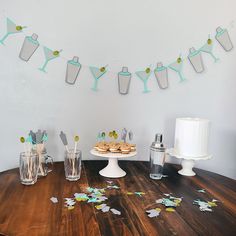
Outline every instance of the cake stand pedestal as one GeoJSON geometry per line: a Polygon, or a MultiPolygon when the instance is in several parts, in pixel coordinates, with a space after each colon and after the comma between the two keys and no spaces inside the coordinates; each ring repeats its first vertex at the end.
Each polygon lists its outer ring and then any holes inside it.
{"type": "Polygon", "coordinates": [[[135,151],[128,154],[114,153],[108,153],[102,154],[97,151],[93,149],[90,152],[91,154],[95,156],[108,158],[108,165],[103,169],[99,171],[99,174],[105,177],[113,178],[117,178],[122,177],[126,175],[126,172],[120,168],[120,167],[118,164],[118,159],[121,158],[125,158],[132,157],[138,154],[137,153],[136,151],[135,151]]]}
{"type": "Polygon", "coordinates": [[[186,176],[194,176],[197,174],[191,169],[193,169],[195,162],[195,161],[202,160],[206,160],[211,159],[212,156],[210,155],[205,156],[197,157],[184,156],[180,154],[178,154],[174,148],[170,148],[172,149],[168,149],[167,152],[169,155],[175,157],[179,159],[183,159],[181,163],[182,167],[182,169],[177,172],[180,174],[186,176]]]}

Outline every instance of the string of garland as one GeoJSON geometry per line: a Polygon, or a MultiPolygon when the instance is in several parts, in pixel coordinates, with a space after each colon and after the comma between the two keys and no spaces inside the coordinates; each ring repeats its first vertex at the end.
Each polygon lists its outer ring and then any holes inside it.
{"type": "MultiPolygon", "coordinates": [[[[169,68],[178,74],[180,82],[187,80],[183,74],[183,67],[184,61],[189,60],[189,61],[196,73],[201,73],[205,70],[202,57],[202,53],[206,53],[211,56],[215,63],[219,60],[213,52],[214,47],[213,40],[208,34],[208,38],[204,45],[197,50],[193,47],[189,49],[189,53],[187,58],[183,58],[181,55],[174,61],[168,65],[163,65],[163,62],[158,62],[156,67],[153,71],[150,66],[140,71],[135,72],[136,76],[143,82],[143,93],[147,93],[151,91],[148,88],[148,81],[152,72],[153,72],[155,76],[160,89],[165,89],[169,88],[168,73],[169,68]]],[[[72,85],[75,84],[82,66],[79,61],[79,57],[75,56],[69,60],[61,56],[62,50],[53,50],[45,46],[42,46],[44,51],[45,60],[42,65],[38,68],[41,72],[46,73],[46,69],[49,62],[58,58],[61,58],[67,61],[67,68],[65,78],[65,82],[72,85]]],[[[35,52],[41,45],[38,40],[38,35],[34,33],[30,36],[26,35],[19,54],[19,58],[25,61],[29,61],[35,52]]],[[[132,75],[128,70],[128,67],[124,66],[118,74],[118,89],[120,94],[125,95],[129,93],[129,91],[132,75]]],[[[234,48],[228,32],[226,28],[217,27],[216,32],[215,39],[222,47],[226,52],[230,51],[234,48]]],[[[6,21],[6,33],[0,40],[0,44],[4,45],[7,38],[13,34],[22,33],[26,26],[18,25],[9,18],[7,16],[6,21]]],[[[89,68],[93,77],[94,81],[92,88],[93,92],[98,90],[98,80],[108,71],[107,69],[108,65],[99,67],[95,66],[89,66],[89,68]]]]}

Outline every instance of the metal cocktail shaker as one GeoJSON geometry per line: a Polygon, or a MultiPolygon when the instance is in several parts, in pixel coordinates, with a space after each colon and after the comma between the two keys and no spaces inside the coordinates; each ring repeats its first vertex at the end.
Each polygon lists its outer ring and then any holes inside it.
{"type": "Polygon", "coordinates": [[[156,134],[155,139],[150,148],[150,178],[155,179],[161,179],[163,174],[163,170],[166,154],[166,148],[165,148],[163,143],[162,142],[162,134],[156,134]]]}

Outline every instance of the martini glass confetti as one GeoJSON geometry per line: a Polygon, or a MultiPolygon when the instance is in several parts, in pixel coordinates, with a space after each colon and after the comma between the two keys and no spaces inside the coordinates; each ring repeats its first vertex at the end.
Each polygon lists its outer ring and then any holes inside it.
{"type": "Polygon", "coordinates": [[[46,70],[45,69],[49,61],[59,57],[60,56],[60,52],[63,50],[57,51],[58,50],[54,51],[44,46],[45,61],[43,65],[41,65],[43,66],[39,68],[39,70],[45,72],[46,74],[46,70]]]}
{"type": "Polygon", "coordinates": [[[147,83],[149,78],[151,74],[151,70],[149,67],[144,70],[146,71],[140,71],[136,72],[136,74],[141,81],[142,81],[144,86],[143,93],[149,93],[150,91],[147,86],[147,83]]]}
{"type": "Polygon", "coordinates": [[[213,53],[213,42],[211,38],[210,39],[210,35],[207,41],[200,49],[200,51],[207,53],[214,59],[214,63],[215,62],[219,61],[219,57],[218,59],[213,53]]]}
{"type": "Polygon", "coordinates": [[[92,88],[90,88],[94,91],[97,91],[98,83],[99,78],[100,78],[107,72],[106,69],[107,65],[105,66],[100,68],[94,67],[90,67],[90,70],[94,78],[94,83],[92,88]]]}
{"type": "Polygon", "coordinates": [[[23,29],[23,28],[27,28],[24,26],[16,25],[13,21],[8,18],[7,19],[7,31],[5,35],[0,39],[0,43],[4,45],[4,43],[6,39],[9,35],[17,33],[21,33],[23,29]]]}
{"type": "Polygon", "coordinates": [[[180,79],[180,83],[181,82],[185,81],[185,79],[182,73],[183,63],[183,59],[182,61],[181,55],[178,59],[177,57],[177,60],[169,65],[169,68],[173,70],[178,73],[180,79]]]}

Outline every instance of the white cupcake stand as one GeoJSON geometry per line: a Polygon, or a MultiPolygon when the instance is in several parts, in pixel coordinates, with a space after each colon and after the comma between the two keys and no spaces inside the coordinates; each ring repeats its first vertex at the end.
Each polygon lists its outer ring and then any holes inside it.
{"type": "Polygon", "coordinates": [[[101,154],[103,153],[100,153],[94,149],[93,148],[90,152],[91,154],[95,156],[108,158],[108,165],[103,169],[99,171],[99,174],[105,177],[114,178],[124,177],[126,174],[126,172],[120,168],[120,167],[118,164],[118,159],[123,158],[127,158],[132,157],[137,155],[137,152],[135,151],[128,154],[116,153],[110,153],[112,152],[101,154]]]}
{"type": "Polygon", "coordinates": [[[191,169],[194,167],[195,161],[204,160],[212,159],[210,158],[212,157],[211,155],[196,157],[184,156],[180,154],[178,154],[174,148],[170,148],[172,149],[168,149],[167,152],[169,155],[175,157],[179,159],[183,159],[181,163],[182,167],[182,169],[177,172],[180,174],[186,176],[194,176],[197,174],[191,169]]]}

